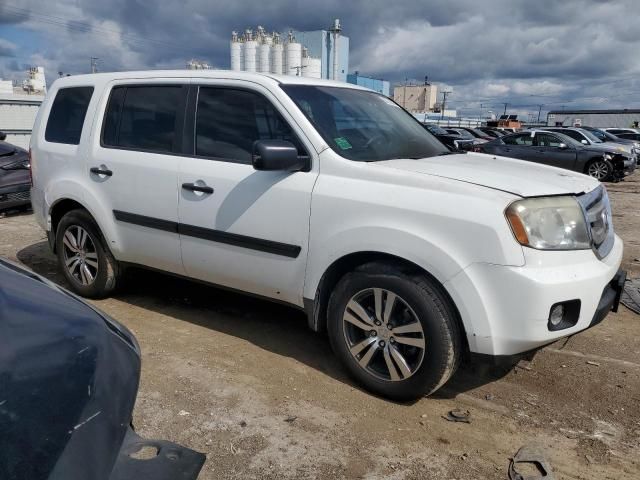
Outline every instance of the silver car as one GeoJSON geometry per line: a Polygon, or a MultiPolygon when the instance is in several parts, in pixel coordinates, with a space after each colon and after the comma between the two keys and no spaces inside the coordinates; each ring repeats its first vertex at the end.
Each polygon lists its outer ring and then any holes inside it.
{"type": "Polygon", "coordinates": [[[596,136],[591,131],[578,127],[546,127],[545,130],[550,131],[555,131],[566,135],[595,150],[600,150],[608,152],[615,151],[626,154],[629,157],[633,158],[637,166],[640,155],[640,149],[632,143],[624,143],[604,142],[596,136]]]}

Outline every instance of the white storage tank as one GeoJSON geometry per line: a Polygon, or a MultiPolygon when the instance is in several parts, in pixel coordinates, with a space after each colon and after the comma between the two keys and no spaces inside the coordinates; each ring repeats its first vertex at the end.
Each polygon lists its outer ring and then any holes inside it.
{"type": "Polygon", "coordinates": [[[230,45],[230,66],[231,70],[236,71],[242,71],[242,44],[239,39],[237,32],[233,31],[232,34],[232,39],[230,45]]]}
{"type": "Polygon", "coordinates": [[[249,72],[256,72],[257,68],[257,55],[258,43],[253,37],[252,30],[246,30],[245,35],[245,41],[243,44],[243,55],[244,59],[243,64],[243,70],[249,72]]]}
{"type": "Polygon", "coordinates": [[[321,79],[322,77],[321,73],[322,73],[321,59],[311,57],[307,57],[303,59],[303,64],[302,75],[304,77],[321,79]]]}
{"type": "Polygon", "coordinates": [[[296,42],[292,32],[289,32],[289,40],[285,47],[285,68],[284,75],[291,75],[295,76],[300,75],[300,71],[302,66],[302,46],[300,43],[296,42]]]}
{"type": "Polygon", "coordinates": [[[258,72],[265,73],[269,73],[271,69],[271,51],[272,47],[266,43],[261,43],[258,48],[258,72]]]}
{"type": "Polygon", "coordinates": [[[276,74],[283,74],[284,46],[280,42],[280,37],[278,33],[274,33],[273,38],[271,50],[271,73],[276,74]]]}

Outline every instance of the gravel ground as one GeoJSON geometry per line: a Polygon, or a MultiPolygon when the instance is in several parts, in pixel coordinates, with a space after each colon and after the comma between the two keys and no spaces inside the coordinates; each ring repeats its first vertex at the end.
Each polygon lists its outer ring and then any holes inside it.
{"type": "MultiPolygon", "coordinates": [[[[523,445],[537,445],[544,451],[558,479],[640,479],[640,321],[637,315],[623,307],[598,326],[541,350],[531,362],[501,375],[464,367],[437,396],[407,404],[393,403],[364,392],[348,379],[332,354],[327,339],[308,330],[302,313],[288,308],[155,273],[138,271],[130,273],[127,289],[115,297],[94,303],[133,330],[141,345],[143,356],[141,385],[133,420],[143,437],[168,439],[208,454],[200,479],[302,478],[469,479],[506,479],[509,458],[523,445]],[[470,410],[471,423],[450,423],[442,417],[453,408],[470,410]]],[[[64,285],[42,231],[29,213],[0,217],[0,253],[64,285]]],[[[608,188],[613,202],[615,227],[625,242],[624,266],[632,279],[640,276],[640,174],[608,188]]]]}

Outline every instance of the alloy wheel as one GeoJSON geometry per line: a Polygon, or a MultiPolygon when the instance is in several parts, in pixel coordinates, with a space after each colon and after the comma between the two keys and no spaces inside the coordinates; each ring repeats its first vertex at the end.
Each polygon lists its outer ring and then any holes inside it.
{"type": "Polygon", "coordinates": [[[602,161],[596,161],[591,164],[588,169],[588,174],[593,177],[601,181],[605,179],[609,174],[609,168],[606,162],[602,161]]]}
{"type": "Polygon", "coordinates": [[[99,265],[97,252],[94,244],[88,232],[83,228],[77,225],[71,225],[66,229],[63,239],[63,247],[65,267],[71,276],[83,285],[89,285],[93,283],[98,273],[99,265]]]}
{"type": "Polygon", "coordinates": [[[370,288],[357,293],[348,302],[343,315],[343,327],[344,337],[351,354],[363,370],[379,379],[389,381],[401,381],[411,377],[420,367],[424,358],[426,341],[422,325],[412,308],[398,295],[388,290],[379,288],[370,288]]]}

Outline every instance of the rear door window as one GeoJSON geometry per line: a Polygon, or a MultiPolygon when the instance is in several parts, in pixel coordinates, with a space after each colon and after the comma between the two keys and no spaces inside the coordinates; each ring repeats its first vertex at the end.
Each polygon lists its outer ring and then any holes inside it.
{"type": "Polygon", "coordinates": [[[85,117],[93,92],[93,87],[71,87],[58,90],[49,115],[45,132],[45,139],[47,142],[77,145],[79,144],[85,117]]]}
{"type": "Polygon", "coordinates": [[[161,153],[170,153],[177,150],[178,133],[186,96],[186,88],[181,85],[166,85],[164,86],[128,86],[116,87],[112,90],[107,108],[102,136],[102,142],[103,146],[161,153]]]}

